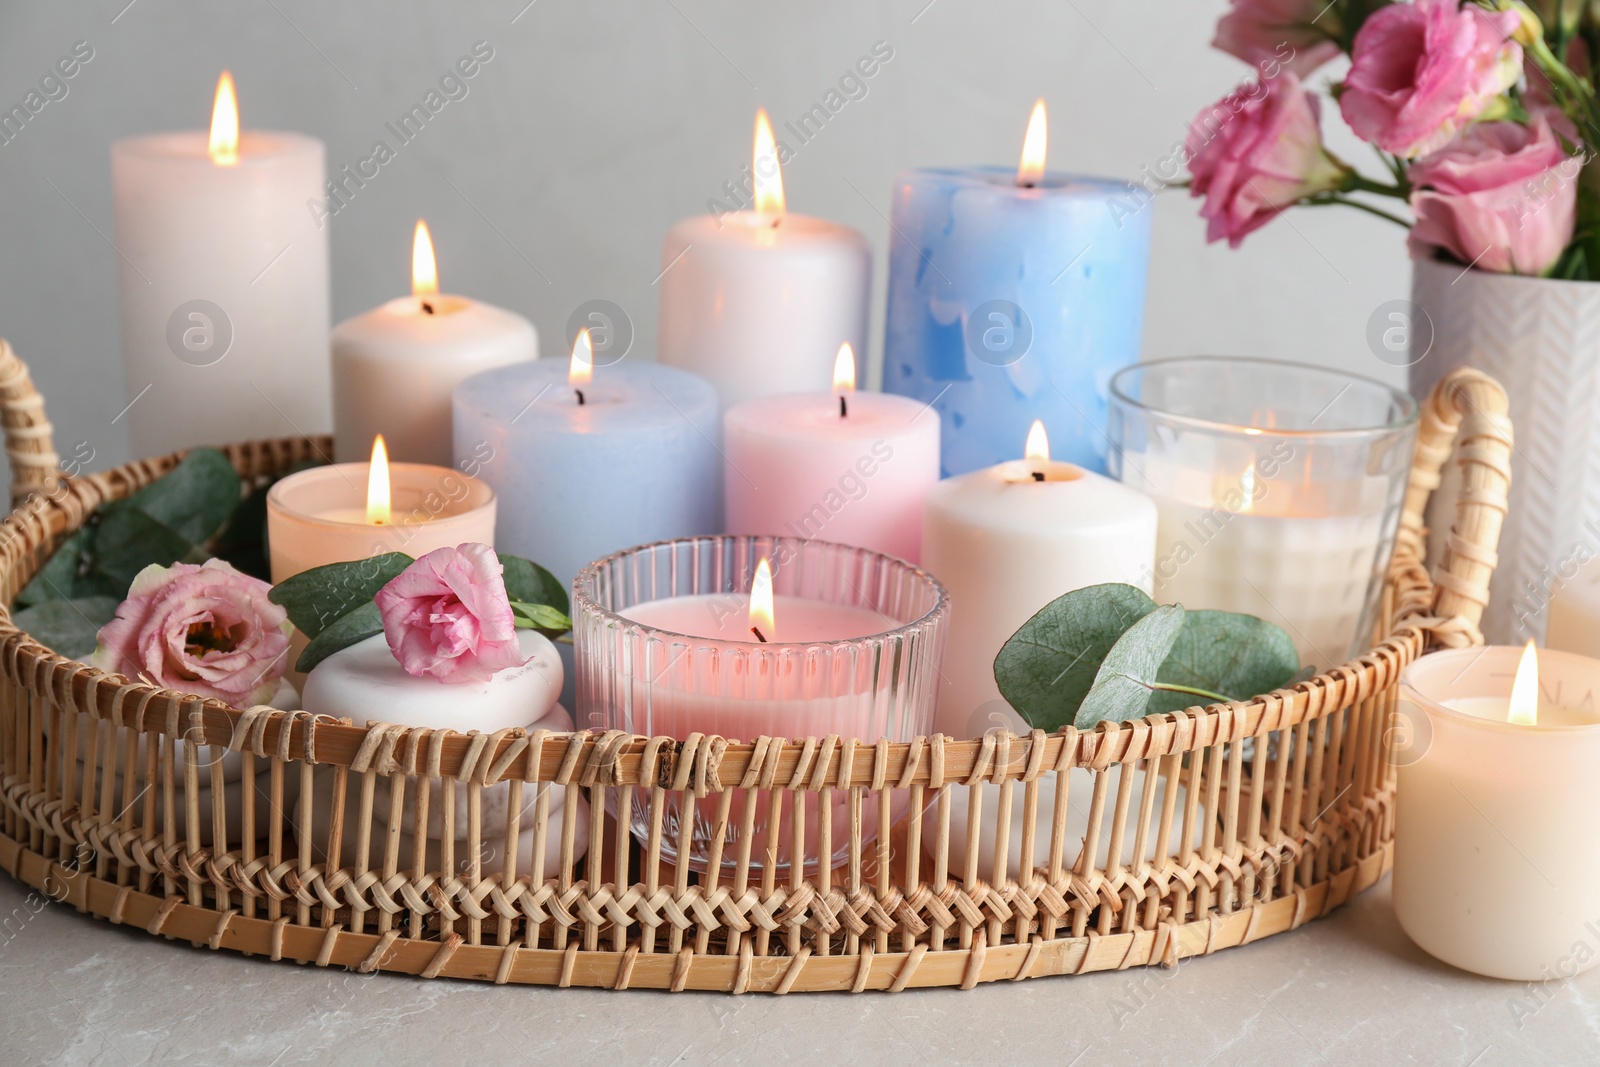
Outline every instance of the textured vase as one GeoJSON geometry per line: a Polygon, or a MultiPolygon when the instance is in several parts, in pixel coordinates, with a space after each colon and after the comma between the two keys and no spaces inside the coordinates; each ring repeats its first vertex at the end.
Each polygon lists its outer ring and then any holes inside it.
{"type": "MultiPolygon", "coordinates": [[[[1572,578],[1583,561],[1600,556],[1600,283],[1558,281],[1465,270],[1458,265],[1419,259],[1414,264],[1410,381],[1413,394],[1422,398],[1440,377],[1459,366],[1473,366],[1497,378],[1508,391],[1515,436],[1510,506],[1482,629],[1490,643],[1519,643],[1544,637],[1550,592],[1572,578]]],[[[1448,477],[1429,514],[1429,558],[1436,560],[1451,521],[1456,483],[1448,477]]]]}

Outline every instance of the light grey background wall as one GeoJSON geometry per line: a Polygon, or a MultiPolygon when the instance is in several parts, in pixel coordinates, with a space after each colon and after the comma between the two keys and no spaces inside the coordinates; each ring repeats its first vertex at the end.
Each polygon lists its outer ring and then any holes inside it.
{"type": "MultiPolygon", "coordinates": [[[[548,352],[558,349],[568,315],[587,299],[606,298],[626,308],[637,327],[636,358],[653,354],[659,241],[673,220],[698,211],[749,158],[753,111],[765,105],[778,125],[812,107],[877,40],[892,45],[894,57],[791,163],[784,174],[791,210],[839,219],[867,233],[877,248],[873,366],[879,358],[889,182],[895,170],[916,165],[1015,161],[1032,99],[1048,98],[1052,168],[1132,178],[1169,154],[1192,116],[1248,71],[1208,45],[1224,0],[683,0],[440,0],[400,3],[270,0],[217,3],[129,0],[36,4],[5,0],[0,7],[0,104],[9,110],[77,40],[89,41],[95,57],[14,141],[0,146],[0,330],[31,364],[48,400],[63,454],[86,442],[100,467],[129,458],[119,412],[123,406],[107,145],[119,135],[207,125],[217,71],[235,72],[246,127],[298,129],[325,139],[331,167],[355,162],[480,39],[495,50],[465,98],[451,103],[330,222],[335,320],[408,290],[412,220],[426,216],[436,238],[444,288],[522,311],[536,322],[548,352]]],[[[1399,228],[1352,212],[1307,208],[1275,222],[1236,252],[1203,243],[1204,226],[1182,190],[1159,197],[1145,346],[1147,358],[1200,352],[1267,355],[1335,365],[1397,382],[1403,373],[1378,361],[1366,344],[1367,319],[1382,302],[1408,295],[1409,273],[1399,228]]],[[[1324,121],[1345,158],[1365,160],[1332,113],[1324,121]]]]}

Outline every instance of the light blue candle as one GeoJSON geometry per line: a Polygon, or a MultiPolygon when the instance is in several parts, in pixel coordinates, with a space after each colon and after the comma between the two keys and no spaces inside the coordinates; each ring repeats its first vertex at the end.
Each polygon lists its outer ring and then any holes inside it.
{"type": "Polygon", "coordinates": [[[942,419],[943,475],[957,475],[1019,458],[1032,419],[1046,425],[1053,456],[1097,472],[1105,471],[1107,382],[1114,372],[1139,357],[1150,239],[1149,197],[1123,182],[1046,174],[1032,186],[1019,185],[1015,168],[917,169],[897,176],[893,195],[883,389],[934,404],[942,419]]]}
{"type": "Polygon", "coordinates": [[[582,386],[583,405],[568,380],[568,359],[541,359],[484,372],[467,379],[454,391],[454,449],[458,467],[490,484],[497,497],[496,549],[539,562],[569,586],[583,566],[613,552],[648,542],[718,532],[721,459],[714,445],[719,430],[717,396],[709,383],[685,371],[646,362],[595,367],[592,381],[582,386]]]}

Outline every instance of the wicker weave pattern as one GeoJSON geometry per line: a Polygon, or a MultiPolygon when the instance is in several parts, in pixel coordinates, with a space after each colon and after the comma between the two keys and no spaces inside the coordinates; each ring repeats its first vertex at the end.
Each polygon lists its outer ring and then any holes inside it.
{"type": "MultiPolygon", "coordinates": [[[[1080,732],[870,744],[834,737],[737,743],[697,734],[681,742],[622,734],[460,733],[345,722],[261,707],[241,711],[108,675],[55,656],[4,620],[0,629],[0,867],[87,912],[200,944],[357,969],[543,984],[726,990],[901,989],[1169,963],[1299,926],[1372,884],[1387,869],[1394,825],[1388,726],[1399,671],[1432,645],[1473,643],[1504,504],[1511,442],[1503,395],[1491,381],[1468,372],[1451,377],[1430,404],[1385,605],[1384,640],[1369,654],[1285,692],[1080,732]],[[765,870],[737,856],[705,877],[662,861],[667,798],[699,798],[732,826],[765,815],[797,827],[812,854],[833,854],[831,805],[848,807],[848,861],[835,870],[765,870]],[[1421,511],[1459,424],[1468,492],[1437,595],[1418,559],[1421,511]],[[981,824],[996,827],[1000,868],[980,870],[975,846],[961,870],[950,865],[956,793],[969,802],[971,842],[981,824]],[[655,816],[649,841],[637,846],[606,812],[627,809],[643,790],[655,816]],[[925,813],[867,844],[858,828],[868,813],[888,825],[894,795],[925,813]],[[1088,813],[1069,808],[1065,784],[1071,774],[1093,778],[1088,813]],[[492,789],[508,795],[503,826],[485,822],[492,789]],[[518,869],[518,836],[532,832],[534,870],[518,869]],[[1017,823],[1025,872],[1003,865],[1017,823]],[[587,799],[586,850],[579,843],[580,794],[587,799]]],[[[17,489],[34,491],[0,527],[0,594],[6,601],[95,506],[149,482],[177,461],[172,456],[73,480],[21,464],[17,489]]],[[[42,407],[14,356],[0,342],[0,405],[13,454],[52,455],[42,407]]],[[[248,479],[327,451],[325,440],[235,445],[228,454],[248,479]]]]}

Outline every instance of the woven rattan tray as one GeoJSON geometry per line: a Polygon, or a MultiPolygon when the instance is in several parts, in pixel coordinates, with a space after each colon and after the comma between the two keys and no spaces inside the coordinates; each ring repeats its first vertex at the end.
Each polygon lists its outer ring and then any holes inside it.
{"type": "MultiPolygon", "coordinates": [[[[16,879],[99,918],[198,945],[350,969],[546,985],[775,992],[953,986],[1171,962],[1294,929],[1375,884],[1391,863],[1394,804],[1390,722],[1400,670],[1431,648],[1481,642],[1477,629],[1506,502],[1511,436],[1503,391],[1481,374],[1451,375],[1427,403],[1377,642],[1368,654],[1292,688],[1255,699],[1087,730],[871,744],[837,738],[677,741],[616,733],[463,735],[226,706],[101,673],[52,653],[0,614],[0,865],[16,879]],[[729,870],[702,877],[663,863],[660,832],[639,846],[607,816],[642,796],[653,811],[689,796],[735,820],[764,788],[789,818],[843,800],[857,826],[864,812],[921,811],[872,843],[852,834],[846,862],[831,870],[729,870]],[[1423,509],[1455,439],[1466,487],[1435,587],[1421,561],[1423,509]],[[951,812],[958,794],[971,805],[973,840],[983,819],[995,824],[1002,858],[1019,830],[1025,873],[979,870],[975,848],[954,864],[951,812]],[[416,846],[423,802],[442,814],[441,840],[466,840],[440,859],[416,846]],[[534,865],[549,847],[559,859],[545,869],[519,869],[511,844],[532,829],[534,865]],[[510,793],[505,827],[484,832],[484,802],[497,789],[510,793]],[[1067,803],[1071,775],[1087,790],[1087,812],[1067,803]],[[313,810],[321,807],[326,834],[312,840],[313,810]]],[[[41,398],[12,350],[0,340],[0,407],[14,479],[14,510],[0,528],[0,602],[6,603],[98,504],[126,495],[174,466],[177,455],[141,461],[101,474],[62,477],[41,398]]],[[[235,444],[224,449],[248,481],[328,453],[326,439],[235,444]]]]}

